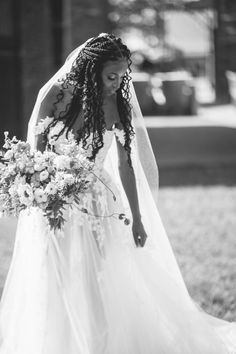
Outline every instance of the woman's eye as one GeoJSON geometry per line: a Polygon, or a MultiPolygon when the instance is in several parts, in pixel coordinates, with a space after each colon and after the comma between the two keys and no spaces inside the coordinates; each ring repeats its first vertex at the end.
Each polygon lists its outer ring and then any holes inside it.
{"type": "MultiPolygon", "coordinates": [[[[112,81],[116,79],[116,76],[108,76],[108,80],[112,81]]],[[[125,77],[126,76],[122,76],[120,79],[123,81],[125,77]]]]}

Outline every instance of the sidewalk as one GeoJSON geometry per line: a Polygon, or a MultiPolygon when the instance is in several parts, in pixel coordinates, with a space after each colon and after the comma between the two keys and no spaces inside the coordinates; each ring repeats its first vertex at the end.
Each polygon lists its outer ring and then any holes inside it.
{"type": "MultiPolygon", "coordinates": [[[[161,180],[161,184],[174,184],[179,173],[179,183],[183,182],[188,184],[188,177],[186,181],[186,176],[194,172],[194,175],[198,174],[197,180],[203,183],[206,176],[211,171],[208,179],[214,183],[236,183],[236,108],[231,105],[226,105],[222,106],[218,106],[200,107],[198,116],[176,116],[154,117],[144,117],[153,148],[161,173],[166,176],[161,180]]],[[[194,183],[191,177],[189,175],[189,183],[194,183]]]]}
{"type": "Polygon", "coordinates": [[[236,128],[236,107],[229,105],[214,106],[204,107],[200,107],[199,111],[197,116],[145,116],[145,120],[147,128],[155,128],[176,127],[209,126],[219,126],[232,128],[236,128]]]}

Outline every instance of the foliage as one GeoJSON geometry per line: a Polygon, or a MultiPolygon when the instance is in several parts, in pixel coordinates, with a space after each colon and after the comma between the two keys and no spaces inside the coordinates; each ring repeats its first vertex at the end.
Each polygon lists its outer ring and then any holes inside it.
{"type": "Polygon", "coordinates": [[[164,21],[162,16],[162,12],[169,8],[182,8],[185,2],[182,0],[109,0],[111,10],[109,16],[110,20],[118,30],[124,30],[124,28],[131,27],[138,28],[148,35],[152,35],[157,36],[160,38],[164,35],[164,21]]]}

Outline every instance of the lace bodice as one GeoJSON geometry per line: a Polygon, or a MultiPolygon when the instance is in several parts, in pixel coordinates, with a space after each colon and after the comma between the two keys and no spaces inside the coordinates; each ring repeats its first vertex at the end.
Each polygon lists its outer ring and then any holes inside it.
{"type": "Polygon", "coordinates": [[[98,152],[96,156],[95,163],[96,168],[102,168],[105,159],[108,151],[111,145],[114,138],[114,131],[112,130],[106,130],[106,131],[103,138],[104,145],[103,146],[98,152]]]}
{"type": "MultiPolygon", "coordinates": [[[[103,139],[104,144],[103,146],[98,152],[96,156],[95,163],[95,170],[98,171],[102,169],[103,167],[106,156],[114,138],[116,137],[120,142],[123,146],[124,144],[124,131],[116,128],[112,130],[106,130],[103,139]]],[[[91,152],[89,149],[88,151],[88,156],[92,155],[91,154],[91,152]]]]}
{"type": "MultiPolygon", "coordinates": [[[[115,207],[113,210],[114,204],[110,211],[107,203],[108,193],[112,199],[113,195],[117,201],[118,193],[114,184],[110,177],[109,172],[104,168],[104,164],[109,148],[110,148],[114,138],[117,138],[121,144],[124,144],[124,132],[116,128],[112,130],[106,130],[103,140],[104,145],[98,152],[95,159],[95,163],[91,174],[90,175],[90,183],[87,194],[81,196],[81,204],[89,213],[80,215],[80,222],[82,226],[86,222],[88,222],[92,230],[99,249],[101,252],[103,247],[104,235],[101,227],[101,223],[103,220],[103,218],[94,216],[96,215],[105,216],[111,214],[111,210],[115,213],[115,207]]],[[[91,157],[91,151],[86,150],[86,154],[91,157]]],[[[125,212],[122,208],[119,212],[125,212]]]]}

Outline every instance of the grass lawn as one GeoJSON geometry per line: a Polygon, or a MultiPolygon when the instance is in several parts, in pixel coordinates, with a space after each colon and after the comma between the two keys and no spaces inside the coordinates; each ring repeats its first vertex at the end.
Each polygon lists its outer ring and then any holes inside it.
{"type": "MultiPolygon", "coordinates": [[[[171,243],[175,252],[176,256],[178,262],[190,293],[195,300],[208,312],[219,317],[231,320],[236,320],[236,223],[236,187],[191,187],[161,188],[159,196],[159,209],[171,243]]],[[[0,292],[3,285],[10,260],[14,237],[12,236],[15,225],[11,223],[12,230],[10,238],[5,236],[9,227],[10,223],[1,221],[0,230],[0,292]]]]}
{"type": "Polygon", "coordinates": [[[221,186],[207,187],[202,187],[161,188],[159,196],[159,210],[163,220],[168,235],[187,286],[192,297],[208,312],[216,316],[229,320],[236,320],[236,218],[236,187],[225,187],[221,186]]]}

